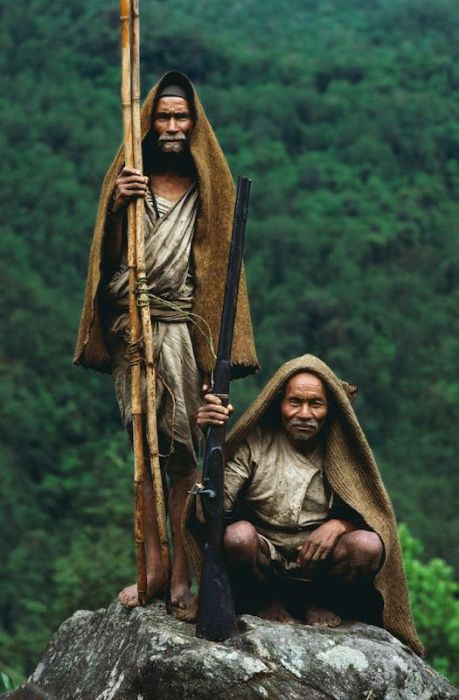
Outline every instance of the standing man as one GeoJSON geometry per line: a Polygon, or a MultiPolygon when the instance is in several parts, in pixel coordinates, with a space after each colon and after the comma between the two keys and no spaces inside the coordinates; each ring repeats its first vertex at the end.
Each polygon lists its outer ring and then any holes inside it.
{"type": "MultiPolygon", "coordinates": [[[[167,474],[169,487],[168,506],[174,549],[170,595],[173,606],[186,607],[190,599],[188,566],[183,547],[180,524],[187,493],[195,479],[196,458],[200,434],[195,422],[203,388],[208,388],[217,344],[231,233],[234,202],[234,185],[227,163],[192,84],[182,73],[170,72],[165,75],[147,96],[141,114],[144,174],[124,167],[123,150],[119,150],[104,180],[90,256],[87,285],[74,362],[99,371],[112,373],[123,423],[130,432],[132,423],[130,399],[130,366],[127,356],[129,331],[126,207],[134,198],[143,197],[145,202],[145,247],[148,288],[153,325],[157,384],[157,419],[162,471],[167,474]]],[[[150,470],[144,483],[145,538],[147,561],[147,597],[167,593],[167,573],[161,569],[158,536],[150,470]]],[[[233,377],[245,376],[258,368],[244,277],[240,285],[232,356],[233,377]]],[[[122,590],[118,597],[124,605],[131,607],[138,604],[136,584],[122,590]]],[[[145,381],[143,377],[142,398],[145,407],[145,381]]]]}

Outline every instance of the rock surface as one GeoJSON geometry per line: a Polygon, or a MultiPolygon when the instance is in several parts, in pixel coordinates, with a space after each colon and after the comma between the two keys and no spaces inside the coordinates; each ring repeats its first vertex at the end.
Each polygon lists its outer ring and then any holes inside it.
{"type": "Polygon", "coordinates": [[[116,601],[106,610],[78,611],[62,625],[47,648],[35,671],[21,688],[4,696],[5,700],[205,700],[272,699],[297,700],[459,700],[459,693],[404,645],[384,630],[360,623],[346,624],[334,629],[327,629],[270,622],[251,616],[241,617],[241,634],[220,644],[194,638],[194,627],[169,616],[160,602],[127,611],[116,601]]]}

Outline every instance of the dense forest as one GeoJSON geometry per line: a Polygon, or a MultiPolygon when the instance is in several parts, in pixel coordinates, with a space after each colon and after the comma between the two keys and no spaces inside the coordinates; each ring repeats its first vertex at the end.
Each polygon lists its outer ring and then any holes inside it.
{"type": "MultiPolygon", "coordinates": [[[[245,261],[262,372],[233,386],[233,402],[241,411],[282,361],[308,351],[320,356],[344,378],[360,386],[356,409],[375,452],[399,520],[407,525],[402,531],[416,617],[431,660],[459,683],[459,547],[459,471],[456,456],[459,452],[459,315],[459,4],[453,0],[264,0],[236,0],[227,4],[209,0],[150,1],[141,3],[143,93],[169,68],[181,69],[194,80],[234,173],[253,177],[253,192],[245,261]]],[[[0,267],[2,276],[0,367],[2,444],[0,448],[1,498],[0,668],[16,679],[31,669],[56,626],[76,609],[103,607],[134,574],[132,536],[132,459],[120,423],[109,378],[70,365],[83,294],[88,251],[102,176],[120,140],[118,3],[111,0],[69,0],[61,4],[35,0],[18,0],[0,7],[1,190],[2,223],[0,267]]]]}

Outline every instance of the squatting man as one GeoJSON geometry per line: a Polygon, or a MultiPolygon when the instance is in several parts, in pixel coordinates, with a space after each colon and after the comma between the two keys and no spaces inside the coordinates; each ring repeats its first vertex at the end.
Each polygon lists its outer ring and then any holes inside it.
{"type": "MultiPolygon", "coordinates": [[[[339,380],[329,367],[313,356],[306,355],[284,364],[234,427],[227,441],[227,462],[225,472],[225,506],[228,523],[224,537],[225,556],[238,608],[266,618],[292,623],[297,618],[311,625],[338,626],[342,616],[357,618],[384,626],[418,651],[422,649],[413,626],[392,508],[373,458],[350,401],[356,388],[339,380]]],[[[207,393],[197,415],[197,423],[201,428],[226,423],[233,407],[224,407],[217,396],[207,393]]]]}

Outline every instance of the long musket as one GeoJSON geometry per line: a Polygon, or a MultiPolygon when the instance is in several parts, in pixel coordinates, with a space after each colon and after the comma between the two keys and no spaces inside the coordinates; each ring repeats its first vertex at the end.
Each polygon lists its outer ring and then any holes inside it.
{"type": "MultiPolygon", "coordinates": [[[[147,394],[147,439],[152,479],[162,567],[169,579],[170,563],[164,497],[159,459],[156,418],[156,381],[154,359],[153,339],[145,265],[144,234],[144,202],[142,198],[128,204],[128,246],[130,334],[129,351],[131,366],[131,399],[133,428],[135,499],[135,530],[138,598],[141,605],[145,605],[147,588],[145,550],[143,488],[146,471],[141,399],[141,360],[145,365],[147,394]],[[139,316],[140,307],[141,323],[139,316]]],[[[120,0],[122,78],[121,83],[125,161],[125,166],[142,171],[141,131],[140,122],[140,61],[139,38],[139,13],[138,0],[120,0]]]]}
{"type": "MultiPolygon", "coordinates": [[[[205,536],[204,553],[200,588],[196,635],[214,641],[222,641],[238,633],[238,629],[231,589],[224,562],[223,544],[224,524],[224,473],[225,461],[223,452],[226,430],[224,426],[210,426],[207,433],[203,470],[202,486],[195,491],[200,495],[205,521],[205,536]]],[[[228,399],[231,369],[231,351],[244,243],[251,180],[245,177],[239,177],[235,207],[231,245],[220,330],[217,359],[214,371],[212,392],[217,395],[226,407],[228,399]]]]}

